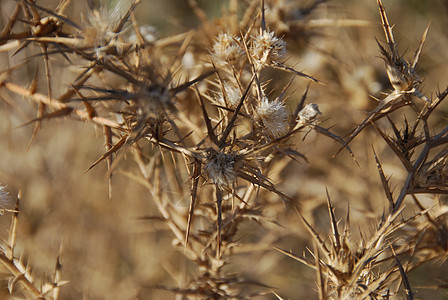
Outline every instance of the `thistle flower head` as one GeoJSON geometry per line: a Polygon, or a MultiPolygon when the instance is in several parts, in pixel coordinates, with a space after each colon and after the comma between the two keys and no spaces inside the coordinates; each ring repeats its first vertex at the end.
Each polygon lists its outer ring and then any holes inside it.
{"type": "Polygon", "coordinates": [[[226,33],[220,33],[217,37],[215,42],[212,48],[212,58],[218,63],[224,63],[235,60],[243,56],[244,52],[242,48],[235,42],[235,40],[239,41],[240,39],[226,33]]]}
{"type": "Polygon", "coordinates": [[[211,179],[213,183],[220,187],[228,185],[232,183],[236,179],[236,175],[234,170],[235,164],[235,157],[230,154],[210,149],[207,158],[207,163],[204,168],[207,170],[209,178],[211,179]]]}
{"type": "Polygon", "coordinates": [[[252,37],[253,39],[251,50],[252,57],[255,59],[258,64],[263,66],[268,65],[284,57],[286,53],[286,43],[282,39],[277,37],[273,31],[263,30],[256,35],[252,37]]]}
{"type": "Polygon", "coordinates": [[[281,137],[287,133],[289,129],[289,115],[287,110],[285,106],[282,102],[277,100],[271,101],[266,97],[263,97],[255,111],[255,118],[261,121],[263,125],[265,131],[270,137],[275,138],[281,137]]]}

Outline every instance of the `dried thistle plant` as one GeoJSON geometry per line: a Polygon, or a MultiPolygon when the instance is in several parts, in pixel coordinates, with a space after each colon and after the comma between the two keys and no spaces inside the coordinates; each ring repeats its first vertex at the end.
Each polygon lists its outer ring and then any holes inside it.
{"type": "MultiPolygon", "coordinates": [[[[59,252],[54,272],[51,276],[47,276],[38,281],[35,277],[31,266],[22,253],[18,258],[16,248],[19,211],[19,205],[21,198],[20,191],[16,200],[14,210],[1,208],[11,213],[12,217],[10,228],[8,231],[8,240],[3,243],[1,247],[0,260],[2,268],[6,274],[2,280],[7,279],[7,288],[10,294],[25,297],[28,299],[34,298],[39,299],[51,299],[53,300],[60,299],[60,288],[69,282],[62,279],[61,251],[59,252]]],[[[6,195],[4,195],[4,186],[1,190],[2,201],[6,201],[6,195]]],[[[8,201],[11,201],[10,196],[8,196],[8,201]]]]}
{"type": "MultiPolygon", "coordinates": [[[[432,208],[420,202],[420,194],[439,195],[446,194],[448,181],[447,156],[448,129],[432,121],[448,93],[447,88],[430,99],[421,92],[422,77],[416,70],[428,32],[428,26],[410,63],[400,54],[382,1],[377,0],[386,44],[377,41],[385,67],[384,73],[392,88],[363,122],[344,140],[325,127],[323,118],[331,119],[334,108],[318,97],[332,88],[335,95],[340,93],[333,83],[320,79],[329,69],[319,69],[316,76],[297,70],[297,61],[304,59],[295,44],[311,49],[314,36],[323,40],[330,38],[320,33],[325,29],[365,26],[365,21],[312,18],[330,7],[323,1],[314,1],[302,8],[295,1],[229,0],[220,17],[211,20],[195,0],[187,1],[200,23],[197,29],[182,28],[182,33],[159,37],[137,20],[136,9],[144,1],[134,0],[124,12],[118,6],[89,8],[80,15],[78,24],[65,15],[71,2],[63,0],[55,7],[45,7],[35,1],[22,0],[15,3],[15,8],[0,35],[0,51],[26,54],[26,63],[43,61],[45,75],[37,71],[29,83],[16,83],[12,76],[22,65],[5,69],[0,76],[1,100],[17,109],[16,96],[24,97],[37,104],[37,115],[23,125],[35,125],[29,146],[36,142],[37,133],[45,121],[55,119],[75,119],[95,127],[106,149],[92,161],[87,172],[105,163],[110,199],[114,199],[118,176],[124,176],[146,187],[152,212],[139,218],[159,234],[170,239],[176,254],[172,262],[159,262],[173,280],[157,281],[141,276],[132,277],[133,287],[144,295],[146,290],[170,291],[183,298],[200,299],[243,299],[272,293],[272,288],[234,265],[245,246],[249,257],[272,252],[271,245],[292,234],[296,225],[287,221],[288,212],[297,210],[314,247],[311,258],[275,249],[316,270],[319,299],[391,299],[403,295],[411,300],[415,292],[408,278],[409,272],[432,260],[446,261],[446,207],[442,205],[432,208]],[[327,205],[330,218],[329,239],[324,238],[306,215],[309,203],[302,191],[310,181],[306,178],[295,178],[296,172],[311,177],[314,166],[306,154],[317,133],[326,136],[354,155],[348,146],[370,123],[401,164],[406,176],[394,191],[395,182],[384,167],[382,153],[373,155],[384,195],[377,204],[388,206],[388,211],[375,219],[369,233],[362,230],[357,240],[348,210],[343,233],[327,191],[327,205]],[[254,223],[265,231],[251,244],[245,242],[252,237],[245,230],[254,223]],[[53,75],[60,62],[70,65],[70,79],[53,75]],[[413,115],[399,119],[393,112],[409,107],[413,115]],[[180,258],[188,262],[188,272],[174,266],[180,258]],[[282,183],[289,178],[295,182],[292,189],[282,183]],[[46,92],[40,88],[41,77],[46,82],[46,92]],[[383,118],[388,121],[386,130],[378,121],[383,118]],[[276,229],[263,229],[273,225],[276,229]]],[[[40,285],[32,278],[24,261],[14,257],[18,211],[16,207],[7,243],[2,243],[3,263],[13,277],[8,284],[10,294],[20,285],[34,298],[58,299],[63,291],[59,256],[54,274],[40,285]]],[[[317,51],[330,62],[335,60],[330,51],[317,51]]],[[[330,171],[327,163],[315,173],[330,171]]],[[[132,195],[126,195],[122,202],[132,201],[132,195]]],[[[0,187],[0,203],[6,196],[0,187]]],[[[356,196],[350,203],[360,201],[356,196]]]]}
{"type": "Polygon", "coordinates": [[[319,299],[387,299],[396,298],[402,292],[407,299],[414,299],[414,293],[407,275],[410,271],[433,259],[445,260],[446,233],[445,226],[444,209],[436,208],[438,216],[434,219],[428,209],[424,208],[418,199],[417,194],[445,194],[446,127],[441,129],[434,129],[428,122],[435,110],[446,97],[447,90],[439,93],[435,99],[429,100],[419,91],[421,81],[414,71],[428,32],[427,28],[411,63],[406,62],[399,54],[382,1],[377,1],[388,46],[388,51],[378,43],[385,62],[387,75],[394,90],[371,112],[369,117],[356,128],[336,154],[352,141],[367,125],[372,124],[389,147],[400,161],[407,174],[397,196],[391,188],[391,178],[385,174],[382,164],[374,150],[374,155],[384,191],[390,207],[388,214],[383,215],[370,240],[361,233],[361,240],[355,243],[350,240],[349,216],[347,212],[344,233],[339,233],[337,220],[334,213],[334,209],[327,194],[331,228],[330,242],[326,242],[302,215],[301,218],[312,237],[316,247],[312,254],[313,260],[276,248],[281,252],[315,269],[317,273],[319,299]],[[403,129],[399,130],[390,116],[392,112],[406,105],[411,105],[416,114],[412,125],[408,119],[405,115],[403,129]],[[418,212],[408,219],[398,219],[406,207],[405,200],[412,197],[417,205],[418,212]],[[394,136],[390,136],[374,122],[386,116],[394,136]],[[416,106],[413,96],[425,100],[423,107],[416,106]],[[417,231],[405,229],[414,225],[417,231]],[[390,266],[379,267],[388,261],[390,266]],[[404,290],[399,291],[401,282],[404,290]],[[433,241],[429,246],[427,238],[433,241]]]}
{"type": "MultiPolygon", "coordinates": [[[[412,63],[407,62],[399,53],[397,47],[392,31],[392,28],[387,17],[382,1],[378,0],[378,4],[384,31],[388,48],[387,50],[377,41],[382,57],[385,62],[386,70],[389,80],[394,90],[387,94],[386,98],[382,99],[374,110],[369,113],[369,117],[364,120],[350,135],[344,145],[345,146],[349,144],[351,140],[355,138],[365,127],[378,120],[397,109],[405,105],[410,105],[414,103],[411,95],[418,97],[429,103],[429,99],[418,90],[422,82],[415,70],[429,30],[429,24],[424,33],[412,60],[412,63]]],[[[340,151],[345,147],[341,147],[335,155],[340,151]]]]}

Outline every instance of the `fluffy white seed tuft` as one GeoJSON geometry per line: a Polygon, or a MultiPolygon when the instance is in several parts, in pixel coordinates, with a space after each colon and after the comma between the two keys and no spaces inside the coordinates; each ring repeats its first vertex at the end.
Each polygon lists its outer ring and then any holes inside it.
{"type": "Polygon", "coordinates": [[[108,46],[109,46],[116,42],[119,33],[114,32],[121,19],[120,10],[121,12],[121,8],[118,4],[115,8],[107,8],[103,7],[89,11],[83,19],[84,23],[82,33],[84,46],[94,48],[98,58],[102,58],[107,54],[108,46]]]}
{"type": "Polygon", "coordinates": [[[282,39],[277,37],[274,32],[264,30],[257,35],[253,37],[253,41],[251,51],[252,56],[256,61],[259,65],[263,66],[268,65],[284,57],[286,53],[286,43],[282,39]]]}
{"type": "Polygon", "coordinates": [[[321,114],[321,113],[317,104],[311,103],[309,104],[307,104],[299,113],[300,121],[303,121],[304,123],[308,123],[314,120],[317,116],[317,115],[321,114]]]}
{"type": "Polygon", "coordinates": [[[217,98],[218,102],[222,105],[227,105],[231,108],[236,108],[238,105],[241,99],[241,94],[240,90],[233,85],[226,82],[223,85],[226,98],[224,98],[224,94],[223,91],[220,91],[217,98]]]}
{"type": "Polygon", "coordinates": [[[244,55],[244,51],[235,41],[235,40],[239,41],[240,39],[226,33],[220,33],[217,38],[212,48],[212,57],[215,62],[224,64],[230,61],[236,60],[244,55]]]}
{"type": "Polygon", "coordinates": [[[298,117],[297,124],[296,122],[295,129],[308,125],[313,124],[314,124],[315,121],[317,116],[321,113],[317,104],[312,103],[305,105],[305,107],[299,112],[298,117]]]}
{"type": "Polygon", "coordinates": [[[0,185],[0,209],[2,209],[2,210],[10,205],[10,198],[8,193],[6,190],[6,186],[4,186],[0,185]]]}
{"type": "Polygon", "coordinates": [[[255,114],[256,119],[261,120],[266,133],[273,138],[278,138],[286,134],[289,130],[289,115],[287,110],[285,106],[282,102],[277,100],[273,101],[269,101],[268,97],[263,97],[259,105],[256,109],[255,114]]]}

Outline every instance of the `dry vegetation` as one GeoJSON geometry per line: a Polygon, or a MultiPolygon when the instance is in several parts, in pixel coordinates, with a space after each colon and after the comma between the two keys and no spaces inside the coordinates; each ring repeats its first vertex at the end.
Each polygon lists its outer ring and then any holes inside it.
{"type": "Polygon", "coordinates": [[[444,1],[340,1],[237,0],[215,1],[118,1],[112,2],[5,0],[1,2],[2,28],[0,35],[0,195],[2,234],[0,299],[310,299],[446,299],[448,240],[448,128],[446,124],[448,71],[448,7],[444,1]]]}

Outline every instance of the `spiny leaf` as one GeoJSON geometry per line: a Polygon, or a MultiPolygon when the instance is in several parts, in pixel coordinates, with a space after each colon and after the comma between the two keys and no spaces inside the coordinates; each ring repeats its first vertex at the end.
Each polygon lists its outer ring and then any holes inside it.
{"type": "Polygon", "coordinates": [[[199,92],[198,88],[196,86],[196,92],[199,100],[205,123],[206,123],[207,131],[209,137],[212,142],[216,145],[218,145],[218,140],[215,133],[214,132],[211,122],[205,107],[204,102],[200,93],[199,92]]]}
{"type": "MultiPolygon", "coordinates": [[[[89,63],[89,64],[81,74],[77,76],[77,78],[72,82],[74,83],[70,83],[71,88],[69,88],[66,92],[62,93],[61,92],[61,96],[57,100],[61,102],[66,102],[72,97],[74,93],[78,93],[79,90],[89,78],[93,75],[95,70],[95,66],[97,65],[97,61],[94,61],[89,63]]],[[[79,97],[82,98],[82,96],[78,94],[79,97]]]]}
{"type": "Polygon", "coordinates": [[[335,245],[337,250],[341,249],[341,244],[340,237],[337,226],[337,222],[334,213],[334,207],[332,206],[328,190],[326,190],[327,196],[327,204],[330,217],[331,224],[332,226],[332,230],[334,237],[335,245]]]}
{"type": "Polygon", "coordinates": [[[387,45],[388,43],[389,47],[394,59],[398,59],[399,57],[398,52],[390,24],[388,19],[383,5],[381,0],[377,0],[377,1],[379,8],[380,14],[382,21],[383,29],[385,34],[387,45]]]}
{"type": "MultiPolygon", "coordinates": [[[[82,102],[84,106],[89,117],[89,118],[93,119],[92,118],[98,115],[95,109],[91,103],[83,100],[82,102]]],[[[72,83],[71,85],[73,90],[81,99],[85,99],[85,98],[80,92],[78,88],[76,88],[72,83]]]]}
{"type": "Polygon", "coordinates": [[[315,78],[302,72],[297,71],[294,69],[290,67],[286,66],[281,63],[277,62],[273,62],[273,64],[272,66],[278,69],[290,72],[299,76],[304,77],[313,81],[317,83],[321,83],[322,85],[322,82],[315,78]]]}
{"type": "Polygon", "coordinates": [[[319,235],[313,228],[306,220],[300,212],[301,211],[297,210],[299,216],[306,228],[316,242],[317,244],[324,254],[327,260],[330,260],[330,256],[331,254],[327,247],[320,237],[319,235]]]}
{"type": "Polygon", "coordinates": [[[8,37],[10,35],[13,28],[17,20],[21,10],[21,3],[19,2],[18,1],[14,9],[14,10],[11,15],[10,15],[7,23],[3,29],[0,34],[0,38],[8,37]]]}
{"type": "Polygon", "coordinates": [[[386,97],[386,98],[380,101],[380,102],[374,110],[370,112],[368,117],[356,128],[352,132],[345,142],[336,153],[332,156],[333,158],[349,144],[355,137],[369,125],[375,122],[379,119],[390,113],[401,106],[405,102],[400,100],[400,105],[398,106],[391,107],[395,101],[404,95],[403,93],[395,90],[386,97]]]}
{"type": "Polygon", "coordinates": [[[54,272],[52,283],[53,289],[52,288],[53,294],[53,300],[55,300],[59,299],[60,295],[60,289],[59,287],[68,283],[68,281],[62,281],[62,267],[61,260],[63,247],[61,242],[59,249],[54,272]]]}
{"type": "Polygon", "coordinates": [[[185,247],[187,247],[189,238],[189,235],[193,218],[194,215],[195,203],[197,197],[197,193],[199,180],[201,173],[201,162],[195,159],[195,160],[193,164],[192,185],[191,192],[191,199],[188,217],[186,234],[185,241],[185,247]]]}
{"type": "Polygon", "coordinates": [[[380,162],[378,158],[374,149],[372,148],[377,166],[378,170],[381,180],[383,187],[383,189],[390,204],[392,209],[395,206],[394,201],[392,193],[390,189],[389,183],[389,179],[387,178],[386,177],[384,173],[380,162]]]}
{"type": "Polygon", "coordinates": [[[223,133],[221,138],[218,143],[219,148],[223,147],[229,134],[230,134],[231,130],[233,127],[239,112],[240,111],[245,100],[251,88],[253,82],[256,76],[252,76],[252,78],[247,87],[243,95],[242,96],[240,101],[230,121],[226,127],[223,133]]]}
{"type": "Polygon", "coordinates": [[[310,84],[311,83],[308,83],[304,93],[303,94],[300,101],[299,102],[293,114],[294,121],[295,119],[296,121],[300,112],[304,107],[305,101],[309,90],[310,84]]]}
{"type": "Polygon", "coordinates": [[[324,282],[324,277],[322,273],[322,267],[320,262],[320,258],[319,251],[317,248],[318,247],[316,241],[314,243],[314,252],[316,256],[315,263],[316,267],[317,279],[318,288],[319,296],[319,300],[323,300],[327,299],[326,292],[326,286],[324,282]]]}
{"type": "Polygon", "coordinates": [[[216,72],[215,70],[210,70],[212,71],[205,72],[205,73],[190,81],[188,81],[174,88],[170,89],[170,92],[172,96],[174,96],[178,94],[180,92],[184,90],[202,80],[208,77],[216,72]]]}
{"type": "Polygon", "coordinates": [[[401,161],[408,172],[412,171],[412,165],[410,161],[404,156],[401,150],[400,150],[395,142],[380,129],[374,124],[373,125],[376,130],[377,130],[381,137],[385,140],[389,147],[393,150],[396,155],[400,160],[401,161]]]}
{"type": "Polygon", "coordinates": [[[273,184],[270,184],[266,183],[259,179],[251,175],[247,174],[242,171],[237,171],[238,177],[239,177],[255,185],[261,186],[261,187],[280,196],[282,199],[287,200],[292,203],[297,204],[297,201],[296,201],[287,195],[277,190],[273,184]]]}
{"type": "Polygon", "coordinates": [[[348,201],[347,206],[347,213],[345,221],[345,227],[343,235],[343,243],[346,244],[348,243],[348,238],[350,234],[350,205],[348,201]]]}
{"type": "Polygon", "coordinates": [[[56,110],[50,113],[44,114],[41,116],[37,118],[31,120],[15,128],[17,128],[24,127],[31,124],[35,122],[39,122],[46,119],[58,118],[63,117],[69,115],[73,110],[73,108],[69,107],[63,107],[63,108],[56,110]]]}
{"type": "Polygon", "coordinates": [[[115,28],[113,30],[114,33],[120,33],[123,29],[124,26],[128,20],[130,16],[133,12],[136,7],[141,1],[142,0],[134,0],[134,1],[131,5],[126,13],[122,18],[115,28]]]}
{"type": "Polygon", "coordinates": [[[398,269],[399,267],[400,274],[403,280],[403,283],[405,287],[406,297],[408,300],[412,300],[415,298],[413,297],[414,293],[412,291],[408,278],[405,271],[402,266],[392,246],[391,245],[391,249],[397,263],[398,269]]]}
{"type": "Polygon", "coordinates": [[[123,145],[128,141],[129,137],[126,135],[124,135],[112,148],[101,156],[98,160],[93,163],[85,172],[87,172],[89,171],[99,163],[117,151],[122,148],[123,145]]]}
{"type": "Polygon", "coordinates": [[[297,261],[302,263],[314,269],[316,267],[314,263],[311,261],[303,257],[298,257],[300,256],[295,255],[291,252],[289,252],[277,247],[274,247],[274,249],[297,261]]]}
{"type": "MultiPolygon", "coordinates": [[[[27,150],[29,150],[35,139],[40,128],[41,124],[41,119],[45,112],[45,105],[43,102],[39,102],[38,105],[37,116],[35,120],[35,125],[33,129],[33,132],[27,147],[27,150]]],[[[32,82],[30,86],[30,93],[35,93],[37,89],[38,79],[38,68],[36,68],[36,71],[32,82]]]]}
{"type": "Polygon", "coordinates": [[[428,32],[431,24],[431,22],[430,22],[427,27],[423,34],[420,42],[418,47],[415,52],[412,62],[411,66],[411,70],[414,70],[417,64],[425,42],[427,37],[428,32]]]}

